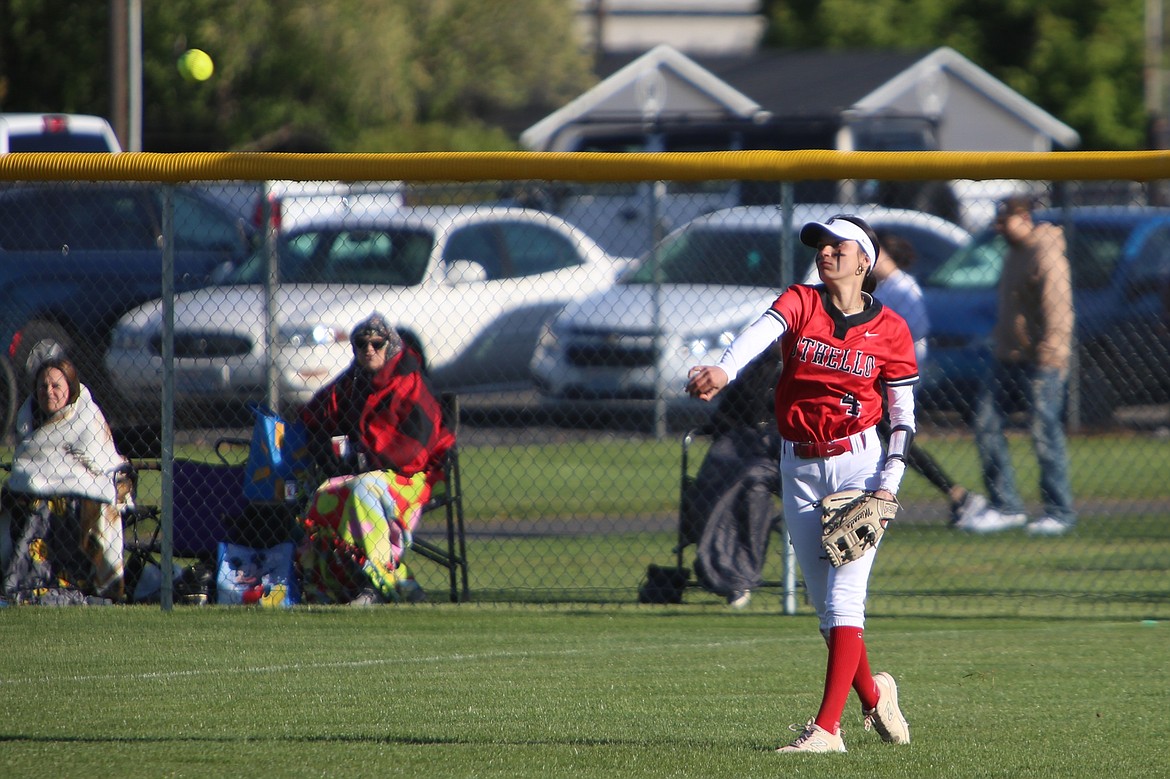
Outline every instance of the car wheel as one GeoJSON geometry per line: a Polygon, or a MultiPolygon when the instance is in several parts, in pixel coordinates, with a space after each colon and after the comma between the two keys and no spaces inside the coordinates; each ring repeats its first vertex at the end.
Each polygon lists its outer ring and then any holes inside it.
{"type": "Polygon", "coordinates": [[[5,358],[0,358],[0,416],[3,424],[0,428],[0,440],[5,440],[12,430],[16,413],[18,401],[21,394],[16,375],[11,363],[5,358]]]}

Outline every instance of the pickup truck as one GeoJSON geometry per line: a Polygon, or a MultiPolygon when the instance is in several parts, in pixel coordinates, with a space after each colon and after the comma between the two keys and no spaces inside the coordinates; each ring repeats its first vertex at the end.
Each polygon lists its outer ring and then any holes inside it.
{"type": "MultiPolygon", "coordinates": [[[[161,295],[163,242],[162,222],[164,185],[124,183],[63,183],[0,186],[0,416],[8,432],[18,403],[28,393],[30,376],[44,356],[61,349],[73,359],[81,376],[109,415],[117,400],[104,375],[103,362],[112,326],[125,311],[161,295]]],[[[184,291],[209,284],[250,255],[258,245],[257,233],[241,218],[228,211],[199,191],[184,186],[173,189],[175,291],[184,291]]]]}
{"type": "Polygon", "coordinates": [[[90,115],[54,113],[1,113],[0,118],[0,154],[27,152],[65,152],[116,153],[121,151],[120,144],[109,122],[103,118],[90,115]]]}

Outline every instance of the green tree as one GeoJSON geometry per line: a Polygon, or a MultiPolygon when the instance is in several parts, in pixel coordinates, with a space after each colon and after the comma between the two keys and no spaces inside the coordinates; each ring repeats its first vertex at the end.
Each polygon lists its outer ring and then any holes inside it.
{"type": "MultiPolygon", "coordinates": [[[[550,110],[592,85],[589,56],[573,37],[573,8],[563,0],[218,0],[169,0],[143,4],[143,138],[147,150],[225,149],[229,148],[370,151],[503,147],[515,142],[484,120],[530,105],[550,110]],[[215,59],[215,75],[207,82],[184,82],[175,68],[177,57],[190,46],[204,49],[215,59]]],[[[109,2],[93,0],[0,0],[0,109],[110,114],[109,2]]]]}
{"type": "Polygon", "coordinates": [[[862,0],[764,0],[770,23],[767,44],[795,48],[857,48],[924,50],[949,45],[1040,106],[1079,131],[1084,149],[1131,149],[1145,147],[1147,121],[1143,95],[1144,7],[1142,0],[862,0]]]}
{"type": "Polygon", "coordinates": [[[51,3],[40,0],[0,0],[0,110],[39,112],[53,111],[107,114],[110,102],[109,81],[109,9],[107,3],[81,0],[63,0],[51,3]]]}
{"type": "MultiPolygon", "coordinates": [[[[353,151],[506,148],[515,143],[498,125],[507,112],[527,108],[551,111],[593,84],[588,54],[573,35],[573,3],[561,0],[169,0],[143,3],[144,143],[149,150],[273,148],[353,151]],[[183,82],[175,68],[176,57],[190,45],[206,49],[216,61],[216,76],[204,83],[183,82]]],[[[941,45],[951,46],[1081,133],[1085,149],[1130,149],[1145,146],[1146,121],[1142,84],[1144,4],[1136,0],[764,0],[770,23],[767,45],[791,48],[888,48],[925,51],[941,45]]],[[[0,110],[63,111],[109,114],[111,98],[109,24],[112,0],[0,0],[0,110]]]]}
{"type": "Polygon", "coordinates": [[[158,83],[166,84],[168,100],[155,101],[151,127],[168,127],[168,116],[193,115],[226,135],[233,145],[249,148],[296,148],[359,151],[395,151],[473,147],[513,143],[502,134],[484,126],[480,117],[530,104],[553,105],[570,98],[591,84],[588,57],[572,40],[572,10],[559,0],[510,0],[484,3],[470,0],[291,0],[278,4],[262,1],[185,0],[171,3],[154,18],[158,83]],[[207,49],[217,59],[217,76],[210,83],[193,85],[179,80],[172,66],[176,55],[188,45],[207,49]],[[193,105],[175,106],[186,95],[193,105]]]}

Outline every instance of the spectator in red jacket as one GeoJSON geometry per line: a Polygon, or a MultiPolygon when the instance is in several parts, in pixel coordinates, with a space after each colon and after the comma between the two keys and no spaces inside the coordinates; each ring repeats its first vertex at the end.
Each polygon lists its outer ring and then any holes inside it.
{"type": "Polygon", "coordinates": [[[382,315],[375,313],[355,326],[349,339],[355,356],[352,365],[311,399],[301,413],[315,461],[329,478],[316,490],[302,523],[306,531],[299,555],[308,602],[345,602],[361,605],[421,597],[421,592],[399,559],[410,545],[411,534],[439,476],[446,452],[454,443],[454,435],[443,423],[440,401],[423,372],[420,356],[406,345],[382,315]]]}

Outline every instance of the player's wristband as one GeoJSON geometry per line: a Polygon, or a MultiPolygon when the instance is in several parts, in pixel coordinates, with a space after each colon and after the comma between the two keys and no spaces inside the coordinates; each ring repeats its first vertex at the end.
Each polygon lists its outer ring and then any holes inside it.
{"type": "Polygon", "coordinates": [[[896,497],[906,466],[905,461],[899,456],[887,457],[887,458],[879,480],[879,488],[888,491],[896,497]]]}

